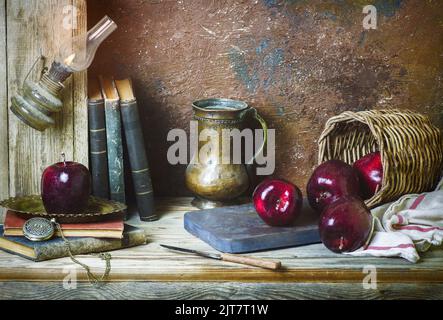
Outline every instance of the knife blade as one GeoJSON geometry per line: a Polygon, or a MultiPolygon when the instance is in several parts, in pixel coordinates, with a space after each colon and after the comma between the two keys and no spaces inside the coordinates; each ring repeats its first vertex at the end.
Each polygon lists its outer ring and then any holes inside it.
{"type": "Polygon", "coordinates": [[[204,257],[212,259],[231,262],[246,265],[254,266],[263,268],[267,269],[276,270],[281,267],[281,262],[265,259],[258,258],[239,255],[229,254],[223,253],[221,254],[205,252],[196,250],[178,247],[167,245],[161,244],[159,245],[167,249],[181,252],[193,254],[204,257]]]}
{"type": "Polygon", "coordinates": [[[212,253],[204,252],[196,250],[189,249],[172,246],[168,245],[161,244],[159,245],[163,247],[172,250],[177,251],[194,254],[204,257],[218,260],[222,260],[221,254],[212,253]]]}

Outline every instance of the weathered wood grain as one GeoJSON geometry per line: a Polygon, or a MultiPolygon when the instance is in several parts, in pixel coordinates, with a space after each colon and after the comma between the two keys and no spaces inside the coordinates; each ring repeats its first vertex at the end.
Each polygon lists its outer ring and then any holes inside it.
{"type": "MultiPolygon", "coordinates": [[[[411,264],[402,259],[376,258],[361,258],[335,254],[327,250],[323,245],[319,244],[251,254],[251,256],[281,261],[284,269],[278,272],[214,260],[206,259],[196,256],[174,252],[160,247],[161,243],[210,251],[214,251],[211,247],[186,232],[183,228],[183,213],[192,209],[189,197],[181,199],[165,199],[157,201],[161,220],[149,223],[140,223],[136,216],[129,220],[131,224],[143,227],[148,235],[148,245],[112,252],[112,270],[109,279],[114,282],[128,281],[183,282],[193,281],[202,282],[284,283],[289,282],[318,283],[361,283],[366,276],[362,269],[366,266],[376,266],[378,283],[443,283],[443,251],[438,249],[427,252],[418,264],[411,264]]],[[[36,263],[0,251],[0,281],[62,281],[69,272],[65,267],[71,267],[78,271],[78,281],[86,281],[86,276],[83,270],[66,258],[36,263]]],[[[79,256],[80,260],[91,266],[94,272],[101,273],[104,269],[103,261],[91,256],[79,256]]]]}
{"type": "MultiPolygon", "coordinates": [[[[10,112],[8,121],[9,129],[9,188],[10,195],[34,194],[40,192],[40,177],[44,168],[60,159],[60,153],[64,152],[68,159],[79,159],[86,163],[87,147],[87,128],[85,123],[74,126],[77,115],[79,122],[85,122],[85,85],[84,75],[76,75],[77,82],[72,77],[65,83],[66,87],[63,92],[64,107],[62,112],[56,116],[56,126],[41,133],[27,126],[21,122],[10,112]]],[[[68,41],[72,38],[73,30],[63,24],[67,11],[62,11],[65,7],[73,4],[72,0],[46,0],[42,1],[32,0],[7,0],[7,11],[8,92],[10,96],[16,93],[20,88],[27,73],[36,59],[42,54],[47,58],[47,64],[51,63],[63,41],[68,41]]],[[[84,32],[86,28],[84,7],[81,1],[76,1],[81,5],[77,9],[80,18],[75,33],[84,32]]],[[[38,79],[41,68],[41,63],[31,75],[34,79],[38,79]]]]}
{"type": "MultiPolygon", "coordinates": [[[[191,283],[163,282],[109,283],[104,285],[98,289],[84,283],[79,283],[76,289],[66,290],[61,283],[0,282],[0,299],[37,300],[43,299],[58,300],[110,300],[114,299],[123,300],[184,300],[210,299],[243,300],[253,299],[268,300],[314,299],[439,299],[443,299],[443,284],[379,284],[376,289],[364,289],[361,284],[307,283],[235,283],[229,282],[216,284],[207,282],[191,283]]],[[[174,310],[164,310],[167,315],[174,310]]]]}
{"type": "MultiPolygon", "coordinates": [[[[8,151],[8,104],[7,81],[8,81],[7,74],[7,63],[6,40],[6,0],[1,0],[0,3],[0,199],[8,198],[9,192],[9,174],[8,151]]],[[[4,209],[0,208],[0,222],[2,219],[4,209]]]]}
{"type": "MultiPolygon", "coordinates": [[[[73,144],[74,144],[73,151],[73,160],[88,166],[89,164],[89,158],[88,127],[87,104],[87,71],[74,73],[73,78],[73,108],[74,120],[73,127],[74,125],[73,144]]],[[[87,29],[87,5],[86,0],[72,0],[73,6],[77,8],[77,28],[73,30],[73,37],[84,33],[87,29]]]]}

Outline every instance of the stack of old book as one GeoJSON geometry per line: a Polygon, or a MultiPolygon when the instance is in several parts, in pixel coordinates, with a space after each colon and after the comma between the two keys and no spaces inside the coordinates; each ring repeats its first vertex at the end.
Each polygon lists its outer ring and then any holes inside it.
{"type": "MultiPolygon", "coordinates": [[[[104,252],[114,250],[145,244],[146,238],[144,230],[124,224],[123,218],[117,218],[115,219],[92,223],[70,224],[60,224],[64,236],[68,239],[70,248],[73,255],[104,252]]],[[[57,231],[52,239],[40,242],[33,242],[24,237],[23,231],[23,227],[27,219],[12,211],[7,211],[5,218],[4,225],[0,227],[0,232],[3,236],[0,237],[0,249],[36,261],[41,261],[69,256],[65,241],[61,238],[61,234],[57,231]]]]}
{"type": "Polygon", "coordinates": [[[126,203],[124,171],[125,166],[124,159],[129,159],[129,165],[133,182],[135,196],[140,217],[142,221],[152,221],[157,219],[154,210],[154,198],[145,145],[138,110],[137,102],[130,79],[115,80],[111,77],[104,77],[100,76],[99,79],[91,79],[88,88],[88,105],[90,148],[90,167],[93,185],[93,195],[121,202],[126,203]],[[124,149],[123,139],[126,143],[124,149]],[[126,152],[127,157],[123,157],[126,152]]]}

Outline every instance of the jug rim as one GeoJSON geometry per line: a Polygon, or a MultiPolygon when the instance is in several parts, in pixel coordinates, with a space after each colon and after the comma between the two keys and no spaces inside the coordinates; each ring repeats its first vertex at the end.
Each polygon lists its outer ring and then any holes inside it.
{"type": "Polygon", "coordinates": [[[208,112],[236,112],[245,110],[249,108],[248,104],[246,102],[239,100],[224,98],[210,98],[206,99],[203,99],[195,101],[192,104],[193,108],[203,111],[208,112]],[[214,107],[215,104],[218,107],[214,107]]]}

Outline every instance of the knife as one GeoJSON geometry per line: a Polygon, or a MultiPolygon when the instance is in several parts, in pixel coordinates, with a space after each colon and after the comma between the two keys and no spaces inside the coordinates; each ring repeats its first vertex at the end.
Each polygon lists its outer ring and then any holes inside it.
{"type": "Polygon", "coordinates": [[[254,266],[267,269],[276,270],[281,268],[281,261],[276,261],[245,256],[222,253],[221,254],[215,253],[206,252],[195,250],[183,248],[161,244],[159,245],[163,247],[171,250],[183,252],[193,254],[212,259],[231,262],[246,265],[254,266]]]}

